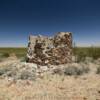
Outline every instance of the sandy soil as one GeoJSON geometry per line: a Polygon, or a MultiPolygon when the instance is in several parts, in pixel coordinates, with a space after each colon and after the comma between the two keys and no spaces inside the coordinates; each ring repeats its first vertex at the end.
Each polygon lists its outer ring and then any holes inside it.
{"type": "Polygon", "coordinates": [[[29,80],[23,81],[19,80],[18,82],[14,81],[0,78],[0,100],[100,100],[100,76],[98,75],[85,75],[76,77],[74,76],[67,76],[51,75],[47,75],[41,79],[36,79],[38,80],[31,82],[33,81],[27,81],[29,80]]]}
{"type": "Polygon", "coordinates": [[[0,77],[0,100],[100,100],[100,75],[97,75],[96,72],[95,73],[97,67],[95,67],[95,64],[91,63],[88,65],[91,66],[91,72],[87,74],[85,74],[81,76],[75,76],[53,75],[48,74],[50,73],[45,73],[44,77],[40,78],[39,78],[35,81],[24,80],[24,81],[21,80],[15,81],[11,79],[5,78],[0,77]]]}

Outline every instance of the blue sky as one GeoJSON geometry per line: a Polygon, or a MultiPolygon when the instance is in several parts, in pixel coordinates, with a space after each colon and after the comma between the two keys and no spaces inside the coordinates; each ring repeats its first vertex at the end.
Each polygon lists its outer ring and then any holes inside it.
{"type": "Polygon", "coordinates": [[[35,35],[40,34],[46,35],[50,36],[57,32],[63,31],[68,32],[72,32],[73,34],[73,38],[76,44],[76,45],[81,46],[92,46],[90,45],[100,46],[100,1],[98,0],[0,0],[0,47],[18,47],[27,46],[28,36],[31,34],[35,35]]]}

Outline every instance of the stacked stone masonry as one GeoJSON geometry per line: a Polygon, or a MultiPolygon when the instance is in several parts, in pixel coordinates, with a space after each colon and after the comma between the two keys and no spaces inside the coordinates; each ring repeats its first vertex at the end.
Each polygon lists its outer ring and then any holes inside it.
{"type": "Polygon", "coordinates": [[[30,35],[29,38],[28,48],[27,53],[27,62],[39,64],[37,65],[46,65],[50,64],[53,65],[57,65],[69,63],[72,61],[72,33],[68,32],[59,32],[53,37],[49,37],[38,35],[39,36],[34,36],[30,35]]]}

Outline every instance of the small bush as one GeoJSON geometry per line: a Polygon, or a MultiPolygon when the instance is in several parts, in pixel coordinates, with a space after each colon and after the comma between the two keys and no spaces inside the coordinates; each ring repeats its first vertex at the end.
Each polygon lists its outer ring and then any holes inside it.
{"type": "Polygon", "coordinates": [[[9,57],[9,53],[4,53],[3,52],[2,57],[6,58],[9,57]]]}
{"type": "Polygon", "coordinates": [[[62,75],[63,74],[63,70],[61,68],[57,68],[53,70],[53,74],[57,74],[62,75]]]}
{"type": "Polygon", "coordinates": [[[6,74],[7,72],[11,70],[9,67],[0,67],[0,75],[6,74]]]}
{"type": "Polygon", "coordinates": [[[84,58],[85,56],[90,57],[91,57],[95,60],[99,58],[100,58],[100,47],[95,47],[91,46],[93,47],[75,47],[73,48],[73,52],[74,56],[78,57],[76,56],[78,56],[79,60],[78,58],[78,61],[84,60],[84,58]],[[83,59],[80,59],[81,58],[83,59]]]}
{"type": "Polygon", "coordinates": [[[18,79],[27,80],[25,79],[34,80],[36,79],[36,76],[34,72],[33,73],[29,71],[25,70],[24,70],[19,74],[18,79]]]}
{"type": "Polygon", "coordinates": [[[100,67],[98,67],[96,73],[96,74],[100,74],[100,67]]]}
{"type": "Polygon", "coordinates": [[[26,57],[22,57],[21,60],[21,62],[26,62],[27,58],[26,57]]]}
{"type": "Polygon", "coordinates": [[[79,66],[80,67],[76,66],[78,67],[72,66],[68,66],[70,67],[62,68],[57,68],[53,70],[53,74],[66,75],[72,76],[73,75],[82,75],[89,72],[90,69],[88,67],[82,66],[81,67],[79,66]]]}
{"type": "Polygon", "coordinates": [[[36,75],[35,70],[34,68],[28,68],[28,66],[24,66],[24,67],[21,65],[18,66],[10,65],[6,67],[0,67],[0,76],[6,77],[10,77],[15,79],[16,80],[20,79],[23,80],[29,79],[30,80],[35,80],[36,79],[36,75]],[[18,69],[18,67],[19,67],[19,68],[18,69]]]}
{"type": "Polygon", "coordinates": [[[2,62],[3,61],[0,57],[0,62],[2,62]]]}
{"type": "Polygon", "coordinates": [[[77,75],[77,70],[79,70],[75,67],[68,67],[64,69],[64,74],[67,75],[77,75]]]}
{"type": "Polygon", "coordinates": [[[69,76],[74,75],[83,75],[84,73],[88,73],[89,72],[89,68],[87,67],[80,67],[80,68],[72,66],[70,66],[64,69],[64,74],[67,75],[71,75],[69,76]]]}
{"type": "Polygon", "coordinates": [[[79,52],[79,54],[77,56],[77,62],[81,62],[85,61],[86,55],[84,52],[79,52]]]}

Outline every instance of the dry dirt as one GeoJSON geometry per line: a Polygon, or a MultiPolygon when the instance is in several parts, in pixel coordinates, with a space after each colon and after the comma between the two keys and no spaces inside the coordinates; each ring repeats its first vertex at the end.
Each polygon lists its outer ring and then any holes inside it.
{"type": "MultiPolygon", "coordinates": [[[[45,73],[44,77],[39,78],[35,81],[23,80],[24,81],[20,80],[16,81],[11,79],[5,78],[0,77],[0,100],[100,100],[100,75],[97,75],[95,71],[96,71],[96,69],[95,64],[90,63],[89,65],[91,66],[91,72],[87,74],[81,75],[83,76],[73,76],[55,75],[51,75],[47,73],[45,73]]],[[[0,62],[0,66],[1,68],[1,64],[0,62]]],[[[8,62],[10,63],[9,60],[8,62]]],[[[5,63],[4,65],[6,65],[5,63]]]]}

